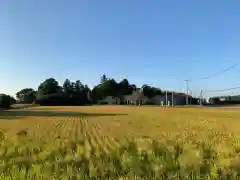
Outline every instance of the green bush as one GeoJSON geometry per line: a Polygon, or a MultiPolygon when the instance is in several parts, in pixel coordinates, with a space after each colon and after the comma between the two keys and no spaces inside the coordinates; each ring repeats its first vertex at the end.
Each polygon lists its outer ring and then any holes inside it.
{"type": "Polygon", "coordinates": [[[4,94],[0,94],[0,108],[10,108],[11,104],[11,97],[8,95],[4,94]]]}

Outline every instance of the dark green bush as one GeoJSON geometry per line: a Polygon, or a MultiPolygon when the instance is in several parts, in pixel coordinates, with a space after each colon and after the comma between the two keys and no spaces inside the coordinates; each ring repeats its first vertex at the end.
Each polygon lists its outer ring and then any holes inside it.
{"type": "Polygon", "coordinates": [[[4,94],[0,94],[0,108],[4,108],[4,109],[6,108],[10,108],[11,104],[11,97],[8,95],[4,94]]]}

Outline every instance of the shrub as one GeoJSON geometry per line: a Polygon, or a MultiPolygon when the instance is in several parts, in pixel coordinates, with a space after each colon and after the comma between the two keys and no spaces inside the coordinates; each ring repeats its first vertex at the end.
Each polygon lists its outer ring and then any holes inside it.
{"type": "Polygon", "coordinates": [[[60,105],[64,105],[66,101],[66,97],[65,97],[60,94],[54,93],[56,94],[51,94],[38,97],[37,98],[34,103],[37,104],[47,106],[53,106],[60,105]]]}
{"type": "Polygon", "coordinates": [[[9,95],[4,94],[0,94],[0,108],[10,108],[11,103],[11,99],[9,95]]]}
{"type": "Polygon", "coordinates": [[[98,103],[102,105],[107,105],[108,103],[109,102],[102,101],[98,103]]]}

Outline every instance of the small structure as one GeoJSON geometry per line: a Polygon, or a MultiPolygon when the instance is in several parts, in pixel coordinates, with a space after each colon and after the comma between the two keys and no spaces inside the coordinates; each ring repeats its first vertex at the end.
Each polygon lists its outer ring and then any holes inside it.
{"type": "Polygon", "coordinates": [[[135,91],[130,95],[125,95],[123,98],[124,104],[132,104],[137,105],[146,104],[146,103],[148,100],[149,99],[145,96],[144,95],[142,89],[138,89],[135,91]]]}
{"type": "Polygon", "coordinates": [[[149,100],[148,102],[152,104],[159,105],[163,105],[161,106],[166,105],[168,106],[173,105],[184,105],[186,104],[186,100],[185,96],[180,95],[176,94],[175,94],[172,96],[171,94],[167,95],[167,99],[165,94],[161,95],[157,95],[150,99],[149,100]]]}
{"type": "Polygon", "coordinates": [[[120,98],[111,96],[108,96],[102,100],[99,100],[99,104],[120,104],[120,98]]]}

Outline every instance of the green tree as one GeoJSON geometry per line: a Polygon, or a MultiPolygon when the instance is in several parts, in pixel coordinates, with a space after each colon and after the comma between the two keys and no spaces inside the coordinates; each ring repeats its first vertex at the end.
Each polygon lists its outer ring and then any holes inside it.
{"type": "Polygon", "coordinates": [[[156,94],[157,96],[156,91],[156,89],[146,84],[142,86],[143,91],[144,95],[148,97],[149,98],[153,98],[156,94]]]}
{"type": "Polygon", "coordinates": [[[130,85],[130,86],[132,90],[132,91],[136,91],[137,90],[137,86],[134,84],[130,85]]]}
{"type": "Polygon", "coordinates": [[[43,94],[44,95],[48,95],[52,94],[59,93],[60,87],[57,81],[53,78],[48,78],[50,79],[47,79],[42,83],[39,85],[38,90],[38,91],[40,90],[43,94]]]}
{"type": "Polygon", "coordinates": [[[68,79],[66,79],[63,85],[63,89],[67,99],[67,101],[66,103],[70,105],[80,105],[87,104],[89,103],[89,99],[88,97],[91,91],[86,84],[85,87],[80,80],[78,80],[75,82],[73,82],[68,79]]]}
{"type": "Polygon", "coordinates": [[[16,96],[18,100],[22,103],[33,103],[36,98],[36,91],[34,89],[30,88],[25,88],[16,93],[16,96]]]}
{"type": "Polygon", "coordinates": [[[10,108],[11,104],[11,97],[8,95],[4,94],[0,94],[0,108],[10,108]]]}
{"type": "Polygon", "coordinates": [[[213,104],[217,104],[215,105],[220,104],[220,98],[218,97],[211,97],[209,100],[210,103],[213,104]]]}
{"type": "Polygon", "coordinates": [[[79,94],[80,93],[83,91],[84,87],[84,86],[80,80],[77,80],[75,83],[75,92],[79,94]]]}
{"type": "Polygon", "coordinates": [[[10,96],[10,103],[11,105],[16,104],[16,99],[12,96],[10,96]]]}
{"type": "Polygon", "coordinates": [[[83,92],[82,94],[83,88],[84,86],[82,84],[80,80],[75,81],[77,82],[71,82],[72,93],[70,99],[71,97],[71,102],[69,103],[73,104],[78,105],[84,104],[83,99],[83,92]]]}
{"type": "Polygon", "coordinates": [[[89,89],[88,85],[84,85],[86,86],[84,88],[87,93],[87,98],[89,102],[89,104],[92,100],[92,92],[90,88],[89,89]]]}
{"type": "Polygon", "coordinates": [[[124,79],[118,84],[119,88],[118,86],[118,91],[120,91],[121,95],[120,93],[120,97],[121,97],[128,94],[132,94],[133,91],[136,91],[137,88],[136,85],[132,84],[132,86],[127,79],[124,79]]]}
{"type": "Polygon", "coordinates": [[[114,79],[110,79],[104,82],[105,83],[100,84],[98,88],[100,88],[102,95],[104,98],[108,96],[117,96],[119,95],[118,88],[118,84],[114,79]]]}
{"type": "Polygon", "coordinates": [[[36,97],[36,103],[40,104],[41,105],[57,105],[64,104],[66,100],[63,92],[63,88],[59,86],[59,83],[53,78],[49,78],[47,79],[39,85],[36,97]]]}
{"type": "Polygon", "coordinates": [[[101,82],[101,84],[106,82],[107,80],[108,82],[108,79],[104,73],[101,78],[100,84],[101,82]]]}
{"type": "Polygon", "coordinates": [[[68,79],[66,79],[63,84],[63,88],[62,86],[64,92],[69,95],[70,94],[72,93],[73,89],[72,88],[71,81],[68,79]]]}
{"type": "Polygon", "coordinates": [[[100,88],[98,87],[101,85],[96,85],[98,86],[94,86],[91,92],[91,95],[92,103],[98,103],[98,100],[103,99],[103,94],[100,88]]]}

